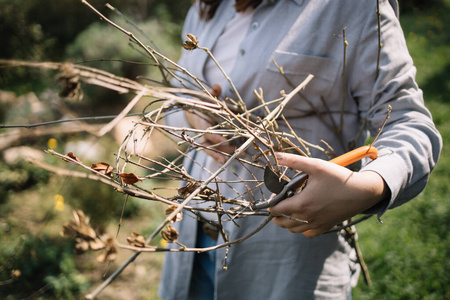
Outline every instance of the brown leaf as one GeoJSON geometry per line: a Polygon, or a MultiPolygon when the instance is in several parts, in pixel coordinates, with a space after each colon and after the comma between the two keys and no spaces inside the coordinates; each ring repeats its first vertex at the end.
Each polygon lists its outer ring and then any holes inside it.
{"type": "Polygon", "coordinates": [[[213,190],[207,187],[206,187],[199,193],[202,195],[210,196],[215,194],[216,192],[213,190]]]}
{"type": "Polygon", "coordinates": [[[77,233],[72,226],[69,225],[71,224],[66,224],[68,225],[63,225],[63,230],[60,232],[61,236],[68,237],[72,237],[76,236],[77,233]]]}
{"type": "MultiPolygon", "coordinates": [[[[178,189],[178,193],[180,197],[186,198],[187,197],[199,187],[200,187],[201,183],[199,182],[188,182],[186,185],[178,189]]],[[[216,193],[215,191],[207,187],[206,187],[198,194],[208,197],[216,193]]]]}
{"type": "Polygon", "coordinates": [[[97,239],[90,241],[89,244],[90,248],[95,251],[98,250],[105,248],[105,243],[101,240],[97,238],[97,239]]]}
{"type": "Polygon", "coordinates": [[[92,169],[100,173],[105,175],[110,176],[113,170],[113,167],[112,167],[108,164],[104,162],[100,162],[92,165],[91,168],[92,169]]]}
{"type": "Polygon", "coordinates": [[[84,213],[80,210],[73,210],[74,221],[70,221],[68,225],[63,225],[63,231],[60,233],[64,236],[75,236],[80,237],[83,239],[92,240],[96,239],[97,234],[93,228],[89,224],[89,218],[85,217],[84,213]]]}
{"type": "Polygon", "coordinates": [[[79,162],[81,161],[71,152],[68,153],[64,156],[66,156],[71,159],[73,159],[71,160],[63,158],[61,158],[65,161],[70,162],[74,162],[72,160],[76,161],[79,162]]]}
{"type": "Polygon", "coordinates": [[[187,50],[193,50],[197,48],[198,48],[198,41],[196,37],[192,34],[189,33],[185,35],[188,39],[182,45],[183,48],[187,50]]]}
{"type": "Polygon", "coordinates": [[[101,262],[110,261],[114,261],[117,257],[117,253],[116,244],[114,238],[110,237],[102,237],[103,242],[104,240],[105,245],[105,249],[106,251],[97,256],[97,261],[101,262]]]}
{"type": "Polygon", "coordinates": [[[70,100],[81,100],[83,97],[83,93],[81,89],[80,77],[78,75],[76,71],[70,63],[66,63],[61,66],[61,73],[56,76],[57,81],[61,87],[61,92],[60,90],[59,96],[70,100]]]}
{"type": "Polygon", "coordinates": [[[85,240],[81,238],[76,238],[76,242],[75,249],[80,252],[87,252],[85,251],[89,250],[89,243],[85,240]]]}
{"type": "Polygon", "coordinates": [[[216,84],[215,83],[212,87],[211,94],[214,97],[218,98],[220,97],[222,93],[222,89],[220,85],[216,84]]]}
{"type": "MultiPolygon", "coordinates": [[[[178,205],[171,205],[166,209],[165,213],[167,216],[171,214],[173,212],[178,208],[178,205]]],[[[182,220],[183,216],[182,212],[180,211],[181,212],[177,213],[175,217],[170,221],[171,223],[178,222],[182,220]]]]}
{"type": "Polygon", "coordinates": [[[176,241],[179,235],[175,228],[170,225],[167,225],[167,230],[162,230],[161,233],[162,237],[168,242],[171,243],[176,241]]]}
{"type": "Polygon", "coordinates": [[[125,184],[133,184],[139,181],[142,181],[142,179],[138,178],[135,174],[131,173],[121,173],[119,174],[122,180],[125,184]]]}
{"type": "Polygon", "coordinates": [[[141,235],[135,232],[132,232],[131,237],[127,237],[127,242],[131,245],[137,247],[143,248],[146,247],[146,242],[145,238],[141,235]]]}
{"type": "Polygon", "coordinates": [[[183,198],[188,196],[200,186],[200,183],[198,182],[188,182],[186,185],[178,189],[178,193],[180,197],[184,197],[183,198]]]}

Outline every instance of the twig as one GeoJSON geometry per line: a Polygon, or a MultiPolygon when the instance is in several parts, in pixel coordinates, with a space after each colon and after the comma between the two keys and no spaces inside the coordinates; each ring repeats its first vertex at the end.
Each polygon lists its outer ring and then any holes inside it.
{"type": "MultiPolygon", "coordinates": [[[[26,129],[32,128],[51,125],[56,125],[56,124],[73,122],[84,121],[91,121],[104,120],[113,119],[117,117],[117,115],[111,115],[107,116],[103,116],[81,117],[68,119],[64,119],[51,121],[38,123],[28,124],[8,125],[4,124],[0,124],[0,129],[22,128],[28,128],[26,129]]],[[[127,117],[138,116],[142,114],[140,113],[131,113],[124,116],[127,117]]]]}
{"type": "Polygon", "coordinates": [[[141,99],[144,96],[148,93],[147,89],[143,88],[127,105],[119,114],[117,117],[116,117],[98,132],[98,136],[100,137],[104,135],[114,128],[131,110],[141,99]]]}
{"type": "MultiPolygon", "coordinates": [[[[346,63],[347,57],[346,59],[347,53],[348,42],[346,39],[346,28],[343,28],[342,33],[343,31],[343,68],[341,76],[342,76],[342,99],[340,117],[340,121],[339,125],[338,132],[341,136],[342,132],[344,119],[344,114],[346,98],[347,93],[346,88],[346,63]]],[[[342,149],[345,150],[345,148],[342,149]]]]}
{"type": "Polygon", "coordinates": [[[371,147],[376,140],[377,140],[385,126],[387,122],[390,117],[390,112],[391,114],[392,109],[391,105],[388,105],[388,111],[384,121],[377,134],[374,138],[370,144],[371,147]]]}
{"type": "Polygon", "coordinates": [[[381,41],[381,15],[379,3],[379,0],[377,0],[377,11],[376,9],[377,17],[377,24],[378,42],[377,63],[376,68],[376,79],[377,79],[379,75],[379,71],[381,55],[381,50],[383,46],[382,42],[381,41]]]}

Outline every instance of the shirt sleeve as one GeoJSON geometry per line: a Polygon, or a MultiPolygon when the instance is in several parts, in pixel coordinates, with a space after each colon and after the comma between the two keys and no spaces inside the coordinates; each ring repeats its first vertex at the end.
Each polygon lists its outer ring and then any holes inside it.
{"type": "Polygon", "coordinates": [[[387,1],[380,1],[382,46],[380,56],[379,73],[376,77],[378,50],[373,44],[377,45],[378,27],[376,17],[368,19],[362,32],[356,61],[352,70],[350,79],[353,96],[358,103],[358,107],[361,116],[367,120],[367,126],[372,136],[376,135],[387,115],[388,107],[392,107],[392,111],[384,129],[373,145],[381,150],[379,158],[363,166],[362,171],[373,171],[382,176],[390,190],[390,197],[366,212],[381,216],[387,209],[396,207],[410,200],[420,193],[425,187],[430,174],[438,159],[442,146],[442,139],[435,127],[430,113],[424,104],[422,91],[418,87],[415,81],[416,69],[409,54],[401,27],[394,11],[387,1]]]}

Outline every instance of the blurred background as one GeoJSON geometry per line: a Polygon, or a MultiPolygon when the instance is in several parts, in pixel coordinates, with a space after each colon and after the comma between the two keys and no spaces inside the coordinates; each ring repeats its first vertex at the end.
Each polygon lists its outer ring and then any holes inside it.
{"type": "MultiPolygon", "coordinates": [[[[105,160],[113,165],[118,145],[127,129],[118,130],[94,142],[91,136],[82,130],[83,122],[74,126],[57,124],[29,129],[19,128],[0,128],[0,299],[81,299],[132,254],[122,250],[117,260],[110,265],[97,263],[95,253],[74,254],[74,241],[60,236],[61,227],[72,218],[72,209],[82,209],[91,219],[91,224],[100,232],[116,233],[126,198],[109,187],[83,179],[61,177],[43,170],[25,161],[22,157],[35,157],[53,165],[67,168],[67,164],[42,151],[52,148],[61,153],[74,152],[86,164],[105,160]],[[82,128],[75,132],[73,127],[82,128]]],[[[450,168],[449,146],[450,130],[450,7],[450,0],[400,0],[401,14],[400,18],[411,54],[418,69],[417,80],[424,93],[425,100],[444,139],[444,147],[440,161],[425,191],[413,201],[384,215],[382,225],[372,218],[357,226],[361,248],[371,275],[372,287],[367,287],[361,279],[354,293],[354,299],[450,299],[450,241],[448,232],[450,228],[449,182],[450,168]]],[[[129,46],[127,37],[103,22],[80,1],[24,0],[0,0],[0,58],[39,61],[78,62],[133,79],[137,76],[157,77],[145,58],[129,46]]],[[[59,88],[54,73],[37,69],[14,68],[0,70],[0,125],[32,124],[68,118],[115,115],[131,100],[130,95],[122,95],[99,88],[83,86],[83,101],[67,101],[58,97],[59,88]]],[[[107,2],[116,7],[148,35],[139,37],[146,42],[156,44],[167,57],[176,60],[180,52],[182,22],[191,2],[179,0],[113,0],[109,1],[91,0],[91,4],[124,27],[131,26],[103,5],[107,2]]],[[[155,299],[163,255],[156,253],[141,256],[111,285],[97,299],[155,299]]],[[[118,238],[124,240],[133,230],[146,236],[162,221],[165,210],[156,204],[130,198],[124,211],[124,221],[118,238]]],[[[89,121],[91,127],[99,122],[89,121]]]]}

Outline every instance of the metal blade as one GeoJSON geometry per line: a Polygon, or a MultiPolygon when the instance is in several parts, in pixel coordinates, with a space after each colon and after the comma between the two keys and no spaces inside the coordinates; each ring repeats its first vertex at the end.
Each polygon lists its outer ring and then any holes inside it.
{"type": "Polygon", "coordinates": [[[280,177],[268,166],[265,167],[264,176],[264,182],[268,190],[272,192],[277,194],[281,192],[282,191],[284,186],[288,183],[285,179],[280,179],[280,177]]]}

